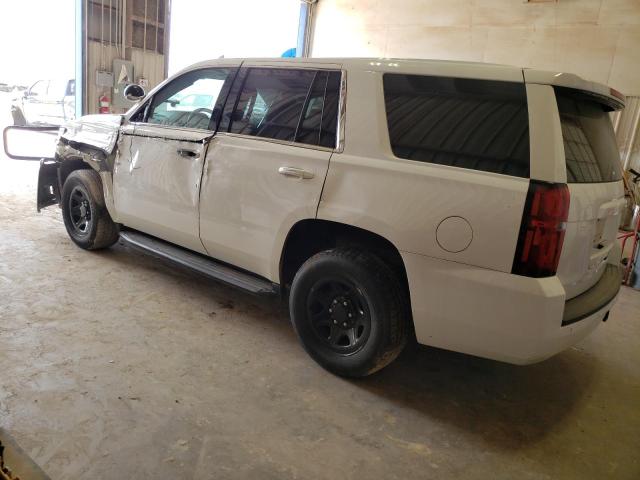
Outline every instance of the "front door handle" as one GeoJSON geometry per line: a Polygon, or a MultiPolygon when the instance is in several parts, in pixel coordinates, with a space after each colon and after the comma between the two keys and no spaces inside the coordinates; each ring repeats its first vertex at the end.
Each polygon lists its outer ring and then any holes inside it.
{"type": "Polygon", "coordinates": [[[200,155],[197,151],[186,149],[181,148],[177,150],[177,152],[180,156],[188,158],[196,158],[200,155]]]}
{"type": "Polygon", "coordinates": [[[300,168],[292,167],[281,167],[280,167],[277,172],[285,176],[298,178],[303,179],[311,179],[315,176],[313,173],[300,168]]]}

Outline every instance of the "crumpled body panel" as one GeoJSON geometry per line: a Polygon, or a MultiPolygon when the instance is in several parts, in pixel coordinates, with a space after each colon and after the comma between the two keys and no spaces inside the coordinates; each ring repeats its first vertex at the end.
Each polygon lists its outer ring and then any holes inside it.
{"type": "Polygon", "coordinates": [[[90,115],[84,116],[77,120],[68,123],[65,127],[66,131],[60,136],[67,141],[90,146],[102,151],[107,155],[112,153],[118,139],[119,129],[123,119],[123,115],[90,115]]]}

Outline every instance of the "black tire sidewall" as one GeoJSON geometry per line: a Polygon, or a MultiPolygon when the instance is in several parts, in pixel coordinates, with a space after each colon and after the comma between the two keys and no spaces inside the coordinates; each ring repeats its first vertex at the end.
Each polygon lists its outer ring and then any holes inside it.
{"type": "Polygon", "coordinates": [[[75,244],[84,249],[88,249],[92,248],[97,234],[99,218],[102,213],[102,207],[96,200],[89,187],[81,176],[76,174],[76,172],[72,172],[64,183],[62,195],[62,207],[63,219],[68,235],[75,244]],[[88,235],[78,235],[74,228],[71,218],[69,208],[69,200],[71,193],[76,187],[82,190],[89,202],[91,213],[91,226],[88,235]]]}
{"type": "Polygon", "coordinates": [[[289,300],[289,305],[293,326],[304,348],[313,359],[329,371],[345,376],[358,377],[366,375],[375,367],[379,358],[385,350],[388,343],[390,329],[389,322],[389,307],[385,300],[389,298],[368,270],[361,265],[345,258],[320,254],[319,256],[313,257],[304,264],[297,273],[294,279],[289,300]],[[355,285],[359,288],[367,302],[371,318],[371,329],[365,345],[359,350],[349,355],[342,355],[333,351],[319,340],[308,319],[307,300],[310,289],[319,281],[328,277],[341,278],[355,285]]]}

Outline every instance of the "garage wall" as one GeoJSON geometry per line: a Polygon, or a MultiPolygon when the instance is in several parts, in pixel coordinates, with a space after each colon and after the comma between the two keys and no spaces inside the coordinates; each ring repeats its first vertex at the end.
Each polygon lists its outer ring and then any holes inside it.
{"type": "MultiPolygon", "coordinates": [[[[530,2],[512,0],[318,0],[314,17],[312,56],[360,56],[445,59],[508,64],[534,68],[572,72],[591,80],[607,84],[630,96],[640,97],[640,0],[539,0],[530,2]]],[[[629,98],[627,109],[616,122],[621,155],[627,166],[640,168],[640,133],[637,133],[640,110],[639,98],[629,98]]]]}
{"type": "Polygon", "coordinates": [[[509,64],[543,69],[569,71],[593,80],[609,84],[629,95],[640,95],[640,2],[636,0],[570,0],[526,2],[517,0],[318,0],[312,50],[312,56],[374,56],[447,59],[509,64]]]}
{"type": "Polygon", "coordinates": [[[120,102],[122,93],[116,92],[113,88],[97,85],[96,79],[97,71],[105,71],[113,72],[113,59],[121,59],[134,62],[134,81],[138,82],[143,77],[147,83],[147,91],[166,78],[167,65],[165,52],[168,42],[165,26],[170,15],[171,0],[79,0],[82,4],[83,42],[85,51],[83,80],[85,96],[85,113],[98,113],[100,96],[105,95],[111,100],[110,113],[124,113],[128,108],[121,105],[127,102],[120,102]]]}
{"type": "MultiPolygon", "coordinates": [[[[88,81],[86,87],[87,113],[98,113],[99,97],[105,93],[113,101],[114,92],[112,88],[101,87],[96,85],[96,70],[113,70],[113,60],[125,58],[121,51],[114,46],[106,45],[93,41],[88,41],[88,54],[89,64],[87,70],[88,81]]],[[[148,82],[147,92],[165,79],[165,56],[157,53],[136,48],[127,48],[127,59],[133,61],[135,78],[144,77],[148,82]]],[[[118,108],[112,105],[111,113],[124,113],[127,108],[118,108]]]]}

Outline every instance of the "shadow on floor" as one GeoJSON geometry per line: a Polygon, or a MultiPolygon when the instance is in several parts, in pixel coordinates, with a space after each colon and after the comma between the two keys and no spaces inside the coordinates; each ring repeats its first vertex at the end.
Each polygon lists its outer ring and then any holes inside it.
{"type": "Polygon", "coordinates": [[[546,436],[573,411],[582,400],[594,377],[596,359],[571,349],[543,362],[528,366],[516,366],[415,344],[409,346],[396,361],[377,374],[357,382],[361,388],[386,398],[402,408],[409,408],[435,420],[481,437],[487,442],[505,449],[519,449],[546,436]]]}
{"type": "MultiPolygon", "coordinates": [[[[597,359],[574,349],[570,349],[546,361],[531,366],[516,366],[411,343],[396,361],[383,370],[365,379],[350,380],[354,385],[391,402],[399,409],[410,409],[435,421],[454,427],[462,432],[480,436],[485,441],[504,449],[519,449],[544,438],[569,415],[584,398],[597,370],[597,359]]],[[[203,277],[164,261],[145,255],[137,255],[132,259],[129,248],[119,246],[97,253],[113,261],[131,263],[142,269],[165,275],[180,275],[189,289],[214,298],[224,309],[226,303],[241,311],[258,311],[253,320],[263,328],[265,322],[273,323],[274,340],[293,343],[297,341],[293,333],[283,335],[283,331],[290,331],[286,306],[274,299],[262,299],[203,277]]],[[[253,328],[250,321],[246,328],[253,328]]]]}

